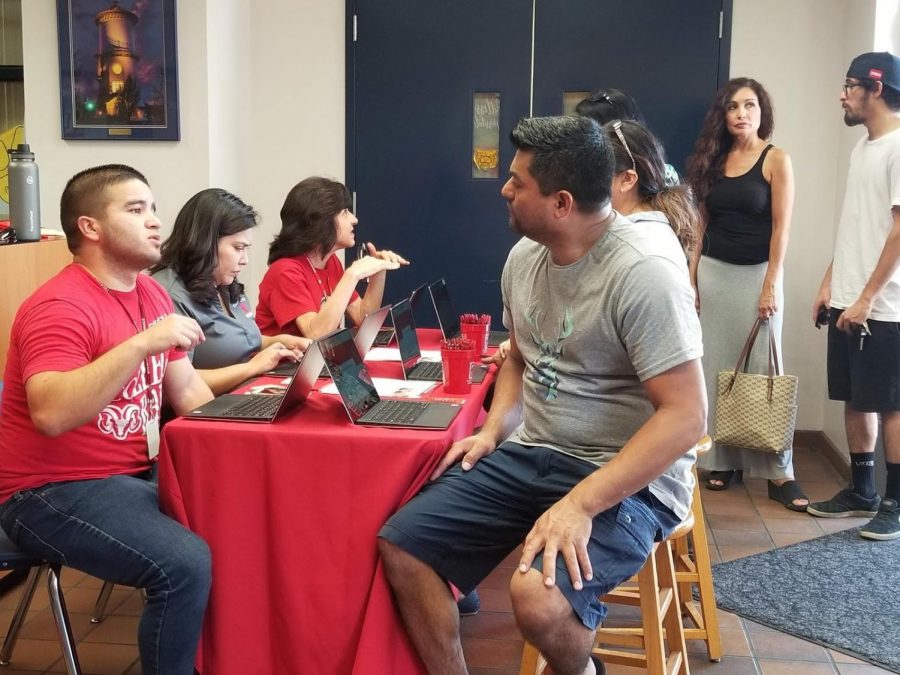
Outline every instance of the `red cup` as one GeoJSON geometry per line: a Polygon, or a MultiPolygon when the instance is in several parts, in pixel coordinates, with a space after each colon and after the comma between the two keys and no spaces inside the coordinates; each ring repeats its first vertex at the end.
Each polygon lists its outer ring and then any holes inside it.
{"type": "Polygon", "coordinates": [[[445,349],[441,348],[444,392],[448,394],[464,394],[469,393],[471,389],[470,378],[471,364],[474,358],[474,349],[445,349]]]}
{"type": "Polygon", "coordinates": [[[461,323],[460,328],[461,336],[472,341],[475,346],[474,355],[476,358],[483,354],[487,353],[488,349],[490,324],[466,323],[461,323]]]}

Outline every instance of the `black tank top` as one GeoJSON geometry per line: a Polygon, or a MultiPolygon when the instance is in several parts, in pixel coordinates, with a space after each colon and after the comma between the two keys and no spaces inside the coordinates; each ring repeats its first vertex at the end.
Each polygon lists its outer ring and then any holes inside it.
{"type": "Polygon", "coordinates": [[[772,147],[771,143],[763,151],[757,161],[749,171],[737,177],[722,177],[713,183],[706,200],[708,222],[702,251],[704,255],[733,264],[744,265],[760,264],[768,260],[772,232],[771,187],[763,176],[762,167],[766,156],[772,147]]]}

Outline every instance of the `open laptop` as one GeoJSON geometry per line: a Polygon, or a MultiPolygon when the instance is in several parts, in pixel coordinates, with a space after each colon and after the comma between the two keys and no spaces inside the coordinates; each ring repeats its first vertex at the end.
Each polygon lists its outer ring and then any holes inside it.
{"type": "MultiPolygon", "coordinates": [[[[412,308],[409,300],[402,300],[394,305],[391,309],[391,315],[398,337],[398,344],[404,377],[407,380],[442,381],[443,377],[442,363],[433,361],[423,361],[421,357],[421,351],[415,327],[412,308]]],[[[487,367],[481,364],[472,364],[470,374],[472,382],[479,383],[483,381],[487,371],[487,367]]]]}
{"type": "Polygon", "coordinates": [[[298,367],[296,367],[283,393],[279,394],[224,394],[188,413],[185,417],[192,419],[220,420],[265,423],[271,423],[305,401],[315,384],[323,365],[323,358],[315,344],[311,344],[305,353],[298,367]]]}
{"type": "MultiPolygon", "coordinates": [[[[394,340],[395,332],[395,328],[383,328],[378,331],[378,334],[374,342],[374,346],[388,346],[394,340]]],[[[413,310],[418,306],[422,296],[430,284],[426,283],[414,289],[409,296],[410,303],[413,310]]],[[[360,352],[365,356],[365,352],[360,352]]]]}
{"type": "Polygon", "coordinates": [[[359,425],[437,429],[446,429],[460,411],[462,405],[434,402],[403,400],[382,400],[378,394],[367,369],[353,342],[349,330],[341,329],[319,339],[317,345],[338,391],[344,407],[352,423],[359,425]]]}
{"type": "MultiPolygon", "coordinates": [[[[459,316],[456,312],[451,301],[445,279],[441,278],[429,285],[428,289],[444,339],[451,339],[460,335],[460,329],[459,316]]],[[[489,332],[488,346],[497,346],[509,337],[509,332],[504,330],[493,330],[489,332]]]]}
{"type": "MultiPolygon", "coordinates": [[[[355,331],[353,339],[360,354],[364,357],[376,342],[382,325],[390,310],[390,306],[385,306],[366,316],[359,328],[355,331]]],[[[278,366],[265,373],[265,375],[284,377],[290,376],[298,367],[297,361],[282,361],[278,366]]],[[[319,377],[328,377],[327,371],[323,368],[319,377]]]]}

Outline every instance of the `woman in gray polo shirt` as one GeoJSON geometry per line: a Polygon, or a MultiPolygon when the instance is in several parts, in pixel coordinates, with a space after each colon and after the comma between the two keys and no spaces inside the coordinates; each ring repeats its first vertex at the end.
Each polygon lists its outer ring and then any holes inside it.
{"type": "Polygon", "coordinates": [[[248,262],[248,250],[252,243],[252,232],[257,223],[256,211],[236,196],[222,189],[210,188],[197,193],[183,206],[176,218],[172,234],[162,246],[161,262],[152,269],[152,275],[168,292],[178,313],[196,319],[204,332],[205,340],[196,346],[191,355],[193,364],[215,395],[229,391],[245,380],[271,370],[283,359],[298,359],[309,343],[308,339],[290,335],[262,336],[254,320],[252,309],[237,278],[238,273],[248,262]]]}

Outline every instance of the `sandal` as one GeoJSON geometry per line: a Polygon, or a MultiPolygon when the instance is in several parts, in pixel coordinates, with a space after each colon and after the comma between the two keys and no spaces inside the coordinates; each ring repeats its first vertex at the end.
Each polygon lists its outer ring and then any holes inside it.
{"type": "Polygon", "coordinates": [[[727,490],[733,482],[742,482],[743,470],[728,470],[726,471],[711,471],[706,478],[706,488],[715,491],[720,491],[727,490]],[[712,482],[717,480],[719,484],[712,482]]]}
{"type": "Polygon", "coordinates": [[[782,503],[787,509],[798,512],[806,512],[809,501],[796,480],[791,479],[786,481],[780,485],[776,485],[771,480],[767,481],[769,498],[775,501],[782,503]],[[806,500],[807,504],[799,505],[793,502],[797,500],[806,500]]]}

